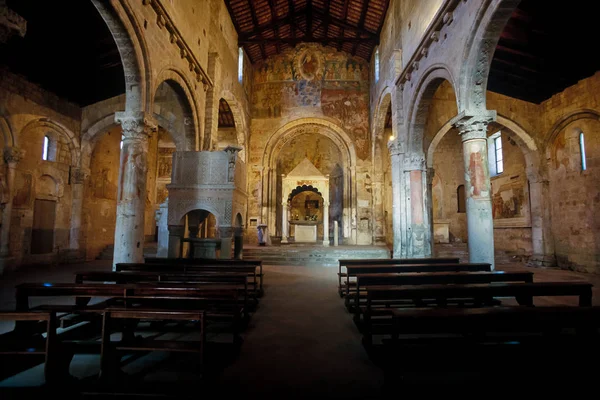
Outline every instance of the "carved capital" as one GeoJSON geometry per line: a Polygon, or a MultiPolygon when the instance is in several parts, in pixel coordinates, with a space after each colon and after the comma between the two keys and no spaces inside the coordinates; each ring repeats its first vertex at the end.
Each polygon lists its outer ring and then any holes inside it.
{"type": "Polygon", "coordinates": [[[488,124],[496,119],[496,111],[487,111],[480,114],[472,115],[467,115],[463,112],[453,119],[452,125],[459,130],[462,141],[465,141],[475,139],[485,139],[487,136],[487,128],[488,124]]]}
{"type": "Polygon", "coordinates": [[[115,122],[121,124],[123,133],[125,139],[145,139],[152,133],[158,131],[158,125],[149,114],[141,112],[136,113],[124,112],[117,112],[115,115],[115,122]]]}
{"type": "Polygon", "coordinates": [[[403,163],[403,169],[406,171],[425,170],[426,168],[425,158],[423,154],[413,154],[415,153],[405,156],[403,163]]]}
{"type": "Polygon", "coordinates": [[[9,8],[8,8],[4,0],[0,0],[0,43],[6,43],[10,37],[16,34],[21,37],[25,36],[27,29],[27,22],[25,19],[9,8]]]}
{"type": "Polygon", "coordinates": [[[4,161],[12,167],[16,166],[17,163],[23,158],[24,152],[18,148],[16,147],[8,147],[4,149],[3,155],[4,161]]]}
{"type": "Polygon", "coordinates": [[[90,170],[89,169],[81,168],[71,168],[70,173],[70,180],[71,184],[83,184],[90,174],[90,170]]]}
{"type": "Polygon", "coordinates": [[[403,150],[402,145],[395,140],[392,140],[387,143],[388,150],[392,156],[404,153],[404,148],[403,150]]]}

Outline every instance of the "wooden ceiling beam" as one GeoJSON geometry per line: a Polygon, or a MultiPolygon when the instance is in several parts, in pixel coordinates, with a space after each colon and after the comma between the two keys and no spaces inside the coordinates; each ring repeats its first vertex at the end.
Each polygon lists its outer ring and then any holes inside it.
{"type": "Polygon", "coordinates": [[[278,43],[295,44],[303,42],[332,43],[337,43],[341,44],[346,43],[354,43],[377,44],[377,41],[372,39],[358,38],[316,38],[303,36],[298,38],[263,38],[247,39],[239,41],[240,45],[250,44],[271,43],[278,43]]]}
{"type": "Polygon", "coordinates": [[[329,13],[325,14],[318,10],[315,10],[314,13],[320,17],[325,21],[333,25],[336,25],[345,30],[354,30],[357,34],[366,36],[370,39],[376,39],[377,35],[370,32],[362,28],[353,26],[342,20],[340,20],[330,15],[329,13]]]}
{"type": "MultiPolygon", "coordinates": [[[[347,19],[347,18],[349,3],[350,0],[345,0],[344,3],[343,10],[342,15],[343,13],[343,20],[347,19]]],[[[342,30],[340,34],[340,37],[343,37],[345,34],[345,28],[342,28],[342,30]]],[[[338,45],[337,50],[340,51],[341,51],[342,45],[341,41],[338,45]]]]}
{"type": "MultiPolygon", "coordinates": [[[[324,4],[324,8],[326,15],[328,15],[329,16],[331,12],[331,0],[326,0],[324,4]]],[[[323,19],[323,23],[325,24],[324,31],[324,36],[327,37],[328,37],[329,33],[329,22],[327,19],[323,19]]]]}
{"type": "Polygon", "coordinates": [[[291,35],[294,39],[296,36],[295,27],[296,29],[294,17],[295,13],[295,7],[294,0],[288,0],[288,16],[285,18],[290,20],[290,29],[291,35]]]}
{"type": "Polygon", "coordinates": [[[313,7],[312,0],[307,0],[306,13],[306,23],[307,25],[306,36],[311,37],[312,37],[312,32],[313,12],[313,7]]]}
{"type": "MultiPolygon", "coordinates": [[[[254,29],[257,30],[259,26],[258,21],[255,10],[253,6],[253,1],[249,0],[247,0],[247,1],[251,15],[252,21],[253,21],[254,29]]],[[[259,42],[258,42],[263,60],[265,60],[267,57],[263,41],[259,42]]],[[[259,32],[258,36],[261,37],[261,35],[259,32]]]]}
{"type": "MultiPolygon", "coordinates": [[[[366,17],[367,10],[368,8],[369,0],[363,0],[363,1],[360,18],[358,26],[362,29],[364,30],[364,24],[366,17]]],[[[352,56],[356,55],[356,53],[359,43],[355,42],[352,51],[352,56]]]]}
{"type": "MultiPolygon", "coordinates": [[[[268,2],[271,12],[271,20],[272,24],[276,19],[275,8],[274,0],[268,0],[268,2]]],[[[280,46],[277,42],[276,45],[276,49],[277,53],[280,53],[281,51],[280,46]]],[[[275,30],[276,36],[279,37],[280,35],[279,31],[279,27],[278,26],[275,30]]]]}

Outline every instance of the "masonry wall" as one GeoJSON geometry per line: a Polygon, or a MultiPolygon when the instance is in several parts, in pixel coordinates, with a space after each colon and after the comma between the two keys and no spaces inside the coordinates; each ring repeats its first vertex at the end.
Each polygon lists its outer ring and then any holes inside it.
{"type": "MultiPolygon", "coordinates": [[[[19,76],[3,70],[0,76],[0,115],[4,116],[11,127],[16,145],[23,151],[23,157],[16,166],[15,181],[15,192],[11,222],[10,244],[16,264],[25,263],[49,263],[57,260],[57,252],[67,250],[69,246],[71,221],[72,187],[70,183],[70,168],[77,159],[79,149],[77,145],[79,137],[81,113],[79,107],[62,99],[19,76]],[[55,214],[54,233],[50,234],[52,238],[51,253],[32,254],[32,230],[35,219],[45,219],[44,215],[34,215],[36,200],[44,200],[54,202],[52,208],[55,214]],[[42,161],[43,142],[46,135],[51,138],[56,154],[52,161],[42,161]]],[[[3,167],[1,173],[6,173],[3,167]]]]}

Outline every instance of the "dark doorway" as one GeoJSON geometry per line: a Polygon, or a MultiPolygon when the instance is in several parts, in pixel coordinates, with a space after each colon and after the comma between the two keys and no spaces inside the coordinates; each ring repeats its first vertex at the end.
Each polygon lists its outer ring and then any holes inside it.
{"type": "Polygon", "coordinates": [[[32,231],[31,242],[31,254],[45,254],[53,252],[54,242],[54,229],[56,213],[56,201],[36,199],[35,201],[32,231]]]}

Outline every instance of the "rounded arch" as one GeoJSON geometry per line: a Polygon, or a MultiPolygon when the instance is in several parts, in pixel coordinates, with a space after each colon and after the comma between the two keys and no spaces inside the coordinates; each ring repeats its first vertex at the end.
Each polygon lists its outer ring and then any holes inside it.
{"type": "Polygon", "coordinates": [[[236,132],[238,141],[238,145],[245,148],[247,143],[248,127],[248,123],[245,112],[244,113],[240,103],[232,92],[228,90],[223,90],[220,94],[220,98],[224,99],[228,104],[231,110],[236,126],[236,132]]]}
{"type": "Polygon", "coordinates": [[[148,90],[151,85],[151,71],[150,58],[142,29],[135,17],[130,5],[126,2],[106,2],[99,0],[91,0],[94,5],[107,25],[114,39],[120,54],[125,76],[126,111],[137,112],[151,110],[151,100],[148,95],[148,90]]]}
{"type": "MultiPolygon", "coordinates": [[[[178,132],[173,138],[178,151],[197,151],[200,137],[199,125],[200,127],[199,114],[196,108],[198,103],[194,93],[193,87],[182,72],[170,66],[165,68],[158,74],[155,85],[152,92],[152,108],[154,116],[161,115],[154,112],[156,100],[156,95],[162,84],[167,84],[178,95],[184,114],[184,121],[182,121],[184,132],[178,132]]],[[[169,133],[176,133],[171,131],[169,133]]]]}
{"type": "Polygon", "coordinates": [[[551,145],[562,130],[566,128],[570,124],[578,120],[585,119],[591,119],[600,120],[600,112],[595,110],[589,109],[580,109],[567,114],[562,116],[553,126],[547,134],[543,144],[545,152],[547,152],[551,145]]]}
{"type": "Polygon", "coordinates": [[[457,109],[461,110],[459,99],[460,99],[454,79],[449,69],[445,65],[437,64],[430,67],[423,75],[416,88],[414,99],[409,108],[409,125],[408,130],[407,147],[408,151],[414,154],[421,154],[423,151],[423,144],[425,125],[427,120],[429,108],[435,93],[438,88],[444,81],[448,81],[454,91],[455,96],[457,103],[457,109]]]}
{"type": "Polygon", "coordinates": [[[490,68],[495,49],[501,34],[512,13],[521,0],[484,0],[476,15],[474,24],[470,34],[466,35],[467,42],[463,56],[464,63],[461,69],[459,87],[466,89],[457,95],[463,107],[458,109],[469,114],[486,109],[486,99],[487,85],[490,68]]]}
{"type": "Polygon", "coordinates": [[[47,118],[38,118],[26,124],[22,129],[19,135],[21,137],[31,130],[39,128],[49,129],[66,138],[71,155],[71,166],[80,166],[80,144],[78,139],[72,131],[71,131],[63,125],[47,118]]]}
{"type": "MultiPolygon", "coordinates": [[[[374,120],[372,136],[372,142],[375,143],[377,136],[384,131],[385,127],[385,121],[388,108],[392,106],[392,87],[386,86],[382,91],[378,100],[374,116],[374,120]]],[[[394,123],[392,123],[392,129],[394,133],[396,128],[394,123]]],[[[393,112],[392,117],[393,119],[393,112]]]]}
{"type": "Polygon", "coordinates": [[[90,169],[91,157],[96,144],[103,134],[115,127],[119,125],[119,124],[115,122],[115,113],[110,113],[97,121],[88,128],[82,136],[81,153],[81,167],[85,169],[90,169]]]}
{"type": "Polygon", "coordinates": [[[0,132],[2,135],[3,142],[5,147],[12,147],[17,145],[15,136],[13,135],[13,131],[10,122],[6,117],[0,116],[0,132]]]}
{"type": "Polygon", "coordinates": [[[227,218],[227,216],[222,214],[222,212],[217,205],[204,199],[201,199],[185,203],[181,203],[176,207],[170,207],[168,211],[168,225],[176,226],[183,225],[182,221],[185,216],[192,211],[201,210],[207,211],[215,216],[216,224],[219,227],[221,222],[225,225],[231,222],[227,218]]]}
{"type": "Polygon", "coordinates": [[[338,125],[334,122],[330,120],[322,118],[301,118],[288,123],[273,133],[268,140],[263,155],[263,166],[268,167],[274,167],[275,163],[275,156],[282,147],[293,138],[306,132],[299,128],[315,126],[326,128],[322,134],[332,140],[339,148],[347,167],[351,167],[356,165],[357,155],[352,141],[346,132],[338,125]]]}
{"type": "Polygon", "coordinates": [[[303,192],[308,191],[313,192],[321,196],[322,196],[321,192],[319,192],[318,188],[316,188],[311,185],[301,185],[303,186],[298,186],[289,193],[287,201],[290,202],[295,196],[303,192]]]}

